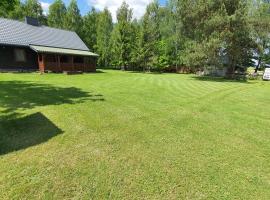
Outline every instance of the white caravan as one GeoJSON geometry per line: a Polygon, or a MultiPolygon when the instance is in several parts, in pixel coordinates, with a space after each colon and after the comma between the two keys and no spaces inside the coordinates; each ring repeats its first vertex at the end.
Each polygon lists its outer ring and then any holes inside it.
{"type": "Polygon", "coordinates": [[[263,76],[263,80],[270,80],[270,68],[266,68],[263,76]]]}

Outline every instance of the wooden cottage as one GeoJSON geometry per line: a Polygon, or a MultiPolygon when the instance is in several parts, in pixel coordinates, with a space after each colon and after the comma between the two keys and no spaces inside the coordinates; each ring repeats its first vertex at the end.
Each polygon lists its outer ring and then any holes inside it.
{"type": "Polygon", "coordinates": [[[39,25],[38,21],[36,19],[27,17],[24,23],[22,22],[8,19],[0,18],[0,70],[8,71],[9,70],[15,71],[32,70],[40,70],[40,72],[51,71],[55,72],[72,71],[93,72],[96,70],[97,54],[92,53],[76,33],[69,31],[39,25]]]}

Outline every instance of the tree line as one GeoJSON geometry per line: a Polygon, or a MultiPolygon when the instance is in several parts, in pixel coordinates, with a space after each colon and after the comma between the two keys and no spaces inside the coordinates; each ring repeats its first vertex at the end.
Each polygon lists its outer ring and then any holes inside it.
{"type": "Polygon", "coordinates": [[[117,11],[117,22],[113,22],[111,13],[106,7],[102,12],[92,8],[85,16],[81,16],[76,0],[71,0],[70,4],[66,7],[62,0],[56,0],[49,6],[49,12],[45,15],[38,0],[26,0],[23,4],[18,0],[2,0],[0,6],[0,16],[21,20],[26,16],[36,17],[43,25],[75,31],[91,50],[99,54],[98,67],[119,68],[133,70],[170,70],[177,71],[183,69],[194,71],[202,69],[225,68],[232,74],[237,70],[244,70],[249,66],[255,66],[256,70],[270,62],[270,0],[168,0],[166,6],[162,6],[156,1],[149,4],[144,15],[141,19],[134,19],[132,10],[125,1],[117,11]]]}

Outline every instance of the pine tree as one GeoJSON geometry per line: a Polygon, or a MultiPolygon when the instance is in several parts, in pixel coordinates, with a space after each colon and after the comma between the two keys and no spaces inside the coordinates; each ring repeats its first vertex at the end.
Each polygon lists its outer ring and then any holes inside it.
{"type": "Polygon", "coordinates": [[[150,70],[158,64],[159,52],[158,47],[159,49],[159,43],[161,38],[160,27],[159,22],[160,24],[159,10],[159,6],[157,1],[155,1],[147,6],[147,9],[145,14],[143,18],[142,32],[143,36],[143,54],[145,63],[145,67],[148,67],[148,70],[150,70]]]}
{"type": "Polygon", "coordinates": [[[132,22],[131,27],[131,34],[132,32],[131,38],[132,36],[131,45],[131,55],[130,64],[132,68],[132,70],[140,70],[143,66],[144,62],[143,61],[143,57],[142,38],[142,27],[140,23],[136,19],[132,22]]]}
{"type": "Polygon", "coordinates": [[[92,51],[96,52],[97,48],[97,30],[99,13],[96,12],[95,8],[92,8],[92,9],[87,15],[83,17],[83,31],[82,38],[83,40],[92,51]]]}
{"type": "Polygon", "coordinates": [[[225,51],[227,55],[228,59],[228,70],[229,76],[234,76],[235,71],[237,66],[244,67],[246,60],[250,58],[250,53],[252,45],[251,31],[251,27],[249,23],[249,3],[245,0],[234,0],[232,5],[230,1],[225,3],[226,12],[228,13],[227,17],[228,21],[227,25],[225,26],[225,30],[223,31],[225,44],[225,51]]]}
{"type": "Polygon", "coordinates": [[[117,12],[117,17],[118,23],[116,26],[117,32],[119,35],[119,37],[117,37],[117,46],[118,44],[120,48],[119,63],[120,63],[123,70],[126,70],[130,64],[131,56],[131,52],[132,30],[131,26],[132,18],[132,9],[129,9],[129,5],[125,2],[123,2],[123,3],[117,12]]]}
{"type": "Polygon", "coordinates": [[[176,36],[178,33],[176,29],[175,24],[176,20],[173,18],[176,17],[172,15],[172,11],[169,6],[165,6],[167,7],[159,7],[158,10],[159,17],[158,22],[159,29],[160,35],[160,39],[157,44],[158,60],[156,64],[156,69],[159,70],[163,70],[169,67],[169,66],[173,66],[176,65],[177,57],[177,53],[179,45],[178,41],[176,40],[176,36]]]}
{"type": "Polygon", "coordinates": [[[255,57],[257,60],[257,64],[255,68],[255,73],[258,73],[257,72],[261,66],[262,65],[266,65],[264,64],[270,63],[269,55],[270,41],[270,36],[269,38],[270,32],[270,1],[262,0],[257,0],[255,6],[254,5],[255,9],[253,12],[254,13],[250,21],[252,23],[253,29],[253,36],[255,43],[254,54],[255,52],[255,57]]]}

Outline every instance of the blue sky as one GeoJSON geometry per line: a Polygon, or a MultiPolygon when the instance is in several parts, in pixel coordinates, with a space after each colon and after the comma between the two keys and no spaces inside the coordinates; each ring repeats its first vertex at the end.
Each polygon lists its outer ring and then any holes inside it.
{"type": "MultiPolygon", "coordinates": [[[[111,12],[113,16],[114,22],[116,19],[116,11],[117,9],[121,4],[124,0],[77,0],[80,11],[81,9],[81,14],[84,15],[93,7],[98,8],[96,9],[101,10],[105,8],[103,7],[108,7],[111,12]]],[[[151,2],[154,0],[126,0],[126,1],[133,9],[134,17],[139,18],[142,16],[145,11],[146,6],[151,2]]],[[[39,0],[41,3],[44,11],[48,13],[48,9],[49,5],[55,0],[39,0]]],[[[161,5],[165,5],[166,0],[159,0],[159,1],[161,5]]],[[[70,0],[63,0],[67,6],[69,4],[70,0]]]]}

